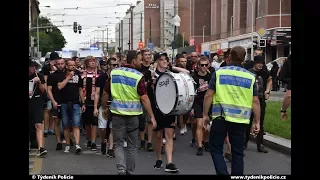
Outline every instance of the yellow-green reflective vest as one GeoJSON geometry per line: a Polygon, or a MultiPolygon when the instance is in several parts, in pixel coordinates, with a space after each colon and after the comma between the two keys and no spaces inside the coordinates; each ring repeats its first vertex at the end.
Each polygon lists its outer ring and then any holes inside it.
{"type": "Polygon", "coordinates": [[[111,72],[111,88],[112,102],[110,106],[110,111],[115,114],[122,115],[127,115],[132,116],[139,115],[143,113],[139,95],[137,92],[137,87],[139,82],[143,76],[143,74],[136,70],[131,68],[124,67],[120,67],[120,68],[113,69],[111,72]]]}
{"type": "Polygon", "coordinates": [[[255,75],[252,73],[241,67],[233,66],[228,66],[220,68],[216,71],[216,91],[213,97],[212,102],[212,119],[216,118],[222,114],[226,121],[237,123],[249,124],[252,110],[253,87],[255,80],[255,75]]]}

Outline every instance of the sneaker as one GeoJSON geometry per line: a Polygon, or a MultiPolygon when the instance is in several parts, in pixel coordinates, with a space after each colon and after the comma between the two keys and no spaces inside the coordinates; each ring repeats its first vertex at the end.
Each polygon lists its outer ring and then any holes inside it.
{"type": "Polygon", "coordinates": [[[56,150],[62,150],[62,143],[57,143],[56,150]]]}
{"type": "Polygon", "coordinates": [[[199,155],[203,155],[203,148],[201,147],[199,147],[197,151],[196,155],[201,156],[199,155]]]}
{"type": "Polygon", "coordinates": [[[47,155],[47,150],[46,149],[41,147],[38,151],[37,154],[38,157],[45,157],[43,156],[47,155]]]}
{"type": "Polygon", "coordinates": [[[107,145],[104,141],[104,143],[101,143],[101,153],[102,155],[106,155],[106,149],[107,145]]]}
{"type": "Polygon", "coordinates": [[[66,140],[64,140],[63,139],[62,144],[66,144],[66,140]]]}
{"type": "Polygon", "coordinates": [[[92,143],[91,146],[91,150],[93,151],[97,151],[97,145],[94,143],[92,143]]]}
{"type": "Polygon", "coordinates": [[[147,146],[147,150],[148,152],[152,152],[154,150],[152,146],[152,143],[148,143],[147,146]]]}
{"type": "Polygon", "coordinates": [[[165,149],[163,145],[161,148],[161,154],[165,154],[165,149]]]}
{"type": "Polygon", "coordinates": [[[193,147],[195,146],[196,140],[194,139],[192,139],[191,143],[190,141],[190,146],[193,147]]]}
{"type": "Polygon", "coordinates": [[[127,146],[127,142],[125,140],[123,146],[125,149],[127,146]]]}
{"type": "Polygon", "coordinates": [[[183,135],[185,134],[184,128],[181,128],[180,130],[180,134],[183,135]]]}
{"type": "Polygon", "coordinates": [[[112,149],[108,149],[107,156],[111,158],[114,158],[115,157],[114,150],[112,149]]]}
{"type": "Polygon", "coordinates": [[[169,172],[174,173],[179,172],[179,169],[175,167],[176,166],[172,163],[168,164],[167,163],[165,170],[165,172],[169,172]]]}
{"type": "Polygon", "coordinates": [[[48,135],[48,130],[44,130],[44,137],[47,137],[48,135]]]}
{"type": "Polygon", "coordinates": [[[76,145],[76,151],[75,152],[78,156],[80,154],[82,150],[80,146],[78,145],[76,145]]]}
{"type": "Polygon", "coordinates": [[[65,148],[64,152],[67,153],[71,152],[70,151],[70,146],[68,144],[65,148]]]}
{"type": "Polygon", "coordinates": [[[210,150],[209,146],[209,142],[203,142],[203,145],[206,152],[209,152],[210,150]]]}
{"type": "Polygon", "coordinates": [[[160,169],[161,168],[163,164],[162,165],[162,160],[157,160],[155,165],[152,167],[155,169],[160,169]]]}
{"type": "Polygon", "coordinates": [[[140,150],[145,150],[145,141],[143,140],[141,140],[140,150]]]}
{"type": "Polygon", "coordinates": [[[187,133],[187,126],[185,124],[184,128],[183,128],[185,133],[187,133]]]}
{"type": "Polygon", "coordinates": [[[87,146],[85,147],[90,148],[91,148],[92,143],[93,142],[89,141],[87,142],[87,146]]]}

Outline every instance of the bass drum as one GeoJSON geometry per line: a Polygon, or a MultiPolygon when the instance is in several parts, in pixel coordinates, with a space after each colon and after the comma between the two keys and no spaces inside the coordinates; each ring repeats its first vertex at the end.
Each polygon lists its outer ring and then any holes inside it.
{"type": "Polygon", "coordinates": [[[155,90],[156,106],[163,114],[168,115],[183,115],[190,111],[193,105],[195,96],[196,95],[193,78],[189,74],[181,73],[177,73],[167,72],[160,76],[157,82],[155,90]]]}

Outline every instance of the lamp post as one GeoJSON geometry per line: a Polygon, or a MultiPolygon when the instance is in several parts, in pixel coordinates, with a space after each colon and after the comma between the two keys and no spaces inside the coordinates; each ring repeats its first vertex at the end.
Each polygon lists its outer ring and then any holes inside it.
{"type": "Polygon", "coordinates": [[[173,19],[174,29],[174,37],[172,45],[172,65],[174,62],[174,46],[176,42],[175,43],[176,38],[176,34],[177,28],[178,27],[180,26],[181,18],[177,15],[175,15],[173,19]]]}
{"type": "Polygon", "coordinates": [[[202,30],[203,29],[202,39],[203,37],[203,44],[204,42],[204,30],[206,27],[207,26],[203,26],[202,30]]]}
{"type": "Polygon", "coordinates": [[[279,26],[281,29],[282,25],[282,0],[280,0],[279,4],[280,2],[280,6],[279,19],[279,26]]]}
{"type": "Polygon", "coordinates": [[[254,25],[254,5],[252,0],[250,0],[252,13],[251,22],[251,34],[252,32],[251,40],[252,44],[251,42],[251,60],[253,60],[253,39],[254,25]]]}

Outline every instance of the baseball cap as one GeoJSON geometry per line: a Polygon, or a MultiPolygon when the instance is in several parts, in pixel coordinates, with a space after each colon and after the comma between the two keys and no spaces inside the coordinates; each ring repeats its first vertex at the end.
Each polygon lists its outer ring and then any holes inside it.
{"type": "Polygon", "coordinates": [[[168,56],[166,52],[158,52],[160,53],[156,53],[154,56],[154,60],[157,60],[161,58],[161,56],[163,56],[168,57],[168,56]]]}
{"type": "Polygon", "coordinates": [[[254,57],[254,64],[258,64],[259,63],[264,64],[265,59],[264,56],[260,55],[258,55],[254,57]]]}
{"type": "Polygon", "coordinates": [[[60,59],[59,54],[56,52],[51,52],[50,56],[50,60],[55,60],[60,59]]]}
{"type": "Polygon", "coordinates": [[[217,55],[224,54],[224,51],[220,49],[219,51],[218,49],[217,55]]]}

